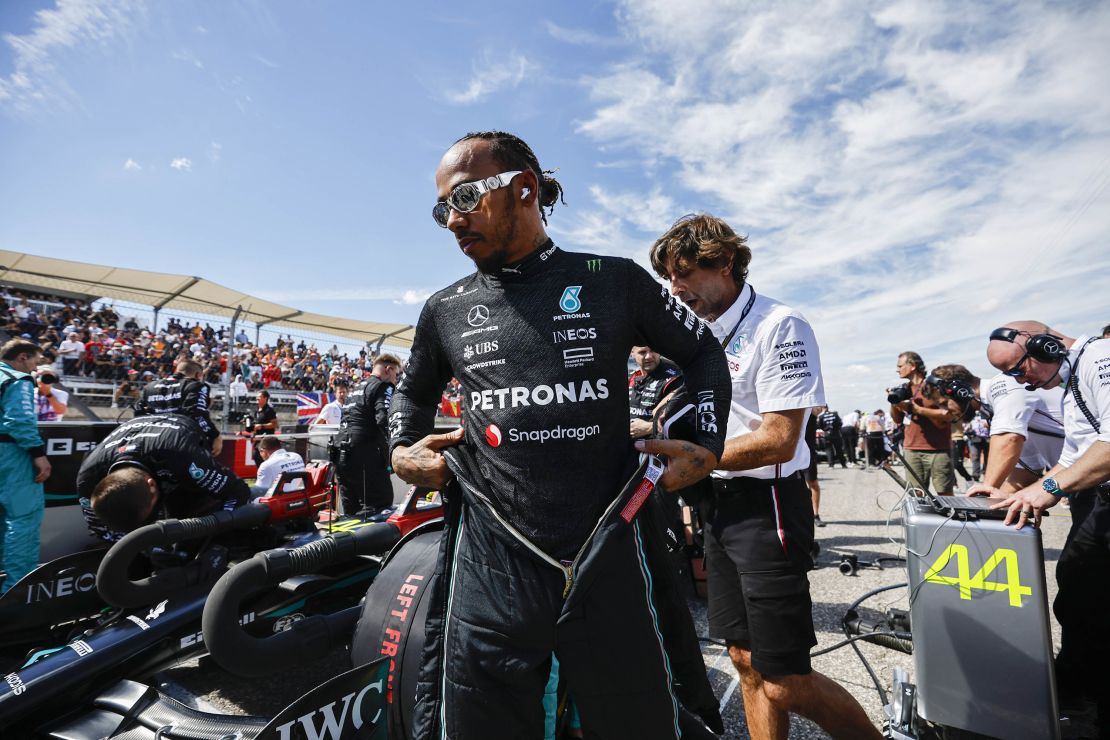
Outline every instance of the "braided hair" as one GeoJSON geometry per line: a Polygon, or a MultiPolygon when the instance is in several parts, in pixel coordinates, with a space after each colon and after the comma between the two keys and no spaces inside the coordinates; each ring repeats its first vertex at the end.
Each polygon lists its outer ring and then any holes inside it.
{"type": "Polygon", "coordinates": [[[542,222],[547,225],[547,215],[551,215],[556,201],[565,204],[562,185],[552,176],[556,170],[544,170],[540,167],[537,157],[527,143],[513,134],[501,131],[484,131],[468,133],[456,141],[453,146],[465,141],[478,139],[488,143],[490,153],[500,166],[512,169],[529,169],[536,175],[539,186],[538,199],[542,222]]]}

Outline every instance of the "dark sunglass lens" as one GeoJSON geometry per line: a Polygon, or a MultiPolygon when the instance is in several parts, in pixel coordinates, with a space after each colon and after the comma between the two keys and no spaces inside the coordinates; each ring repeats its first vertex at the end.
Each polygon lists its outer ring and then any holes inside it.
{"type": "Polygon", "coordinates": [[[437,224],[442,227],[446,227],[449,219],[449,207],[446,203],[440,202],[433,207],[433,218],[437,224]]]}

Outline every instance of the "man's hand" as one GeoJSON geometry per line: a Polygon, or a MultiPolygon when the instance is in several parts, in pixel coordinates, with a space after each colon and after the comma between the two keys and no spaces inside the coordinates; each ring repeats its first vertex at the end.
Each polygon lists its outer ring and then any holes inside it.
{"type": "Polygon", "coordinates": [[[223,447],[223,443],[222,436],[217,436],[213,441],[212,445],[212,449],[211,453],[213,457],[218,457],[221,452],[223,447]]]}
{"type": "Polygon", "coordinates": [[[1035,527],[1040,525],[1042,511],[1055,505],[1059,499],[1040,488],[1039,484],[1025,488],[1012,494],[1008,494],[994,487],[978,484],[968,489],[968,495],[988,495],[994,498],[1002,498],[999,502],[992,505],[992,509],[1009,509],[1003,523],[1008,526],[1016,522],[1019,530],[1028,524],[1035,527]]]}
{"type": "Polygon", "coordinates": [[[640,440],[635,443],[635,448],[639,451],[658,455],[664,458],[666,462],[665,470],[658,483],[669,492],[681,490],[705,478],[717,467],[718,460],[710,451],[691,442],[680,440],[640,440]]]}
{"type": "Polygon", "coordinates": [[[33,459],[33,465],[36,471],[36,474],[34,480],[37,483],[41,483],[48,479],[51,473],[51,464],[46,456],[42,456],[33,459]]]}
{"type": "Polygon", "coordinates": [[[652,425],[651,423],[641,419],[631,419],[630,424],[630,435],[633,439],[637,439],[649,436],[652,432],[652,425]]]}
{"type": "Polygon", "coordinates": [[[399,446],[393,450],[391,461],[393,470],[401,479],[412,485],[425,486],[441,490],[451,475],[444,457],[438,450],[461,443],[465,431],[461,428],[446,434],[428,435],[410,447],[399,446]]]}

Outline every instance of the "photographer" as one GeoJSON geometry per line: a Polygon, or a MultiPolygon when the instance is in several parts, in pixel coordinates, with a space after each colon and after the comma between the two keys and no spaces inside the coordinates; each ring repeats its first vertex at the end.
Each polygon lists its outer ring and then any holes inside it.
{"type": "Polygon", "coordinates": [[[951,495],[955,486],[955,477],[950,450],[952,422],[959,418],[958,407],[939,394],[935,388],[925,383],[926,373],[922,358],[915,352],[906,351],[898,356],[897,373],[907,383],[890,391],[887,399],[891,404],[891,420],[897,425],[904,425],[904,455],[907,464],[927,486],[931,486],[939,495],[951,495]]]}
{"type": "Polygon", "coordinates": [[[40,365],[34,375],[36,381],[35,396],[36,412],[38,421],[60,421],[66,413],[69,393],[55,386],[60,381],[51,365],[40,365]]]}

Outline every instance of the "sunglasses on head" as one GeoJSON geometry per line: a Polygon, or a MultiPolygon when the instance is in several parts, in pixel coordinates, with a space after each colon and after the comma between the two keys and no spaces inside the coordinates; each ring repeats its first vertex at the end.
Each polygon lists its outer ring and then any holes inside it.
{"type": "Polygon", "coordinates": [[[453,188],[446,200],[438,202],[433,208],[433,218],[438,225],[446,229],[452,209],[460,213],[469,213],[476,209],[482,197],[488,192],[508,185],[515,176],[522,171],[509,171],[477,181],[460,184],[453,188]]]}

